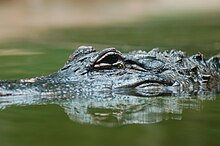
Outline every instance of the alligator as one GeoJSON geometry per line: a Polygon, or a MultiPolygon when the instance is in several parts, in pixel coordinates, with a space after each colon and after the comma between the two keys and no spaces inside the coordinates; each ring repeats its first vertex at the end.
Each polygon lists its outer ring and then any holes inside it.
{"type": "Polygon", "coordinates": [[[13,80],[0,80],[0,95],[3,96],[30,95],[50,95],[75,94],[99,92],[107,92],[132,95],[145,96],[164,96],[195,95],[201,94],[205,92],[219,92],[220,62],[220,56],[218,55],[206,60],[203,54],[199,53],[189,57],[185,52],[175,50],[167,51],[163,51],[163,52],[156,48],[148,52],[142,51],[135,51],[128,53],[122,53],[114,48],[107,48],[98,52],[92,46],[81,46],[71,55],[68,60],[62,68],[56,72],[46,76],[27,79],[13,80]]]}

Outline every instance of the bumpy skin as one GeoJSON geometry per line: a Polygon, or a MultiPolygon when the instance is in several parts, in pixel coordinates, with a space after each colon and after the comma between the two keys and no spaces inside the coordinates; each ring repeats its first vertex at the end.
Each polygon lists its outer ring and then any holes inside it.
{"type": "Polygon", "coordinates": [[[112,92],[122,94],[126,94],[146,96],[167,95],[175,96],[184,95],[193,95],[202,94],[206,92],[219,92],[220,62],[220,56],[213,57],[206,61],[201,53],[189,57],[182,51],[169,51],[160,52],[159,49],[154,49],[149,52],[142,51],[132,52],[124,54],[113,48],[108,48],[101,51],[97,51],[89,46],[81,46],[72,54],[62,69],[46,77],[40,77],[29,79],[25,79],[14,81],[0,81],[0,96],[15,95],[22,95],[26,94],[37,95],[66,94],[79,94],[82,92],[86,92],[89,94],[95,92],[112,92]]]}

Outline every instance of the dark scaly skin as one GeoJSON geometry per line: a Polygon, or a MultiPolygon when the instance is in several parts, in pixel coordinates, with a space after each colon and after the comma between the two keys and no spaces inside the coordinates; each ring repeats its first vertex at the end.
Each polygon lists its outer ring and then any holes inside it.
{"type": "Polygon", "coordinates": [[[146,96],[168,95],[168,96],[191,95],[203,94],[205,92],[219,92],[220,63],[220,57],[218,56],[213,57],[206,61],[201,53],[189,57],[183,51],[170,51],[160,52],[159,49],[154,49],[149,52],[141,51],[136,51],[125,54],[122,53],[113,48],[108,48],[101,51],[95,51],[92,47],[86,46],[81,46],[72,54],[63,68],[52,74],[46,77],[40,77],[29,79],[25,79],[14,81],[0,81],[0,96],[15,95],[36,95],[73,94],[77,94],[81,92],[109,92],[128,94],[146,96]]]}

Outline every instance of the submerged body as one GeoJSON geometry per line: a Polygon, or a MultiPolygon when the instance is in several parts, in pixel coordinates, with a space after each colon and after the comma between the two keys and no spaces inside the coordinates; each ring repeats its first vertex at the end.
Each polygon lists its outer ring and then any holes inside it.
{"type": "Polygon", "coordinates": [[[15,81],[0,81],[0,96],[15,95],[23,95],[27,94],[36,95],[67,94],[72,93],[74,94],[98,92],[107,92],[122,93],[145,96],[166,95],[178,96],[179,95],[192,95],[202,94],[206,92],[219,92],[220,64],[220,57],[218,56],[213,57],[208,60],[205,60],[203,55],[199,53],[190,57],[181,51],[170,51],[160,52],[159,49],[154,49],[149,52],[142,51],[132,52],[124,54],[113,48],[108,48],[101,51],[97,51],[89,46],[82,46],[77,49],[70,57],[62,69],[46,77],[40,77],[28,79],[24,79],[15,81]]]}

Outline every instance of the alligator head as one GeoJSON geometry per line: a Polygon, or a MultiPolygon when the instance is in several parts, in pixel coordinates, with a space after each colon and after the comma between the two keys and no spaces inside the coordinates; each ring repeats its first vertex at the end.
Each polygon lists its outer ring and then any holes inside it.
{"type": "Polygon", "coordinates": [[[62,69],[46,77],[40,77],[29,79],[25,79],[17,81],[0,81],[0,95],[34,94],[67,94],[69,93],[80,94],[80,92],[87,92],[88,94],[92,92],[113,92],[144,96],[167,95],[172,95],[176,96],[180,94],[188,95],[215,91],[215,92],[219,90],[220,64],[220,57],[218,56],[213,57],[206,61],[201,53],[188,57],[183,51],[170,51],[160,52],[159,49],[154,49],[149,52],[142,51],[132,52],[124,54],[114,48],[108,48],[101,51],[97,51],[93,48],[89,46],[80,46],[70,57],[62,69]]]}

